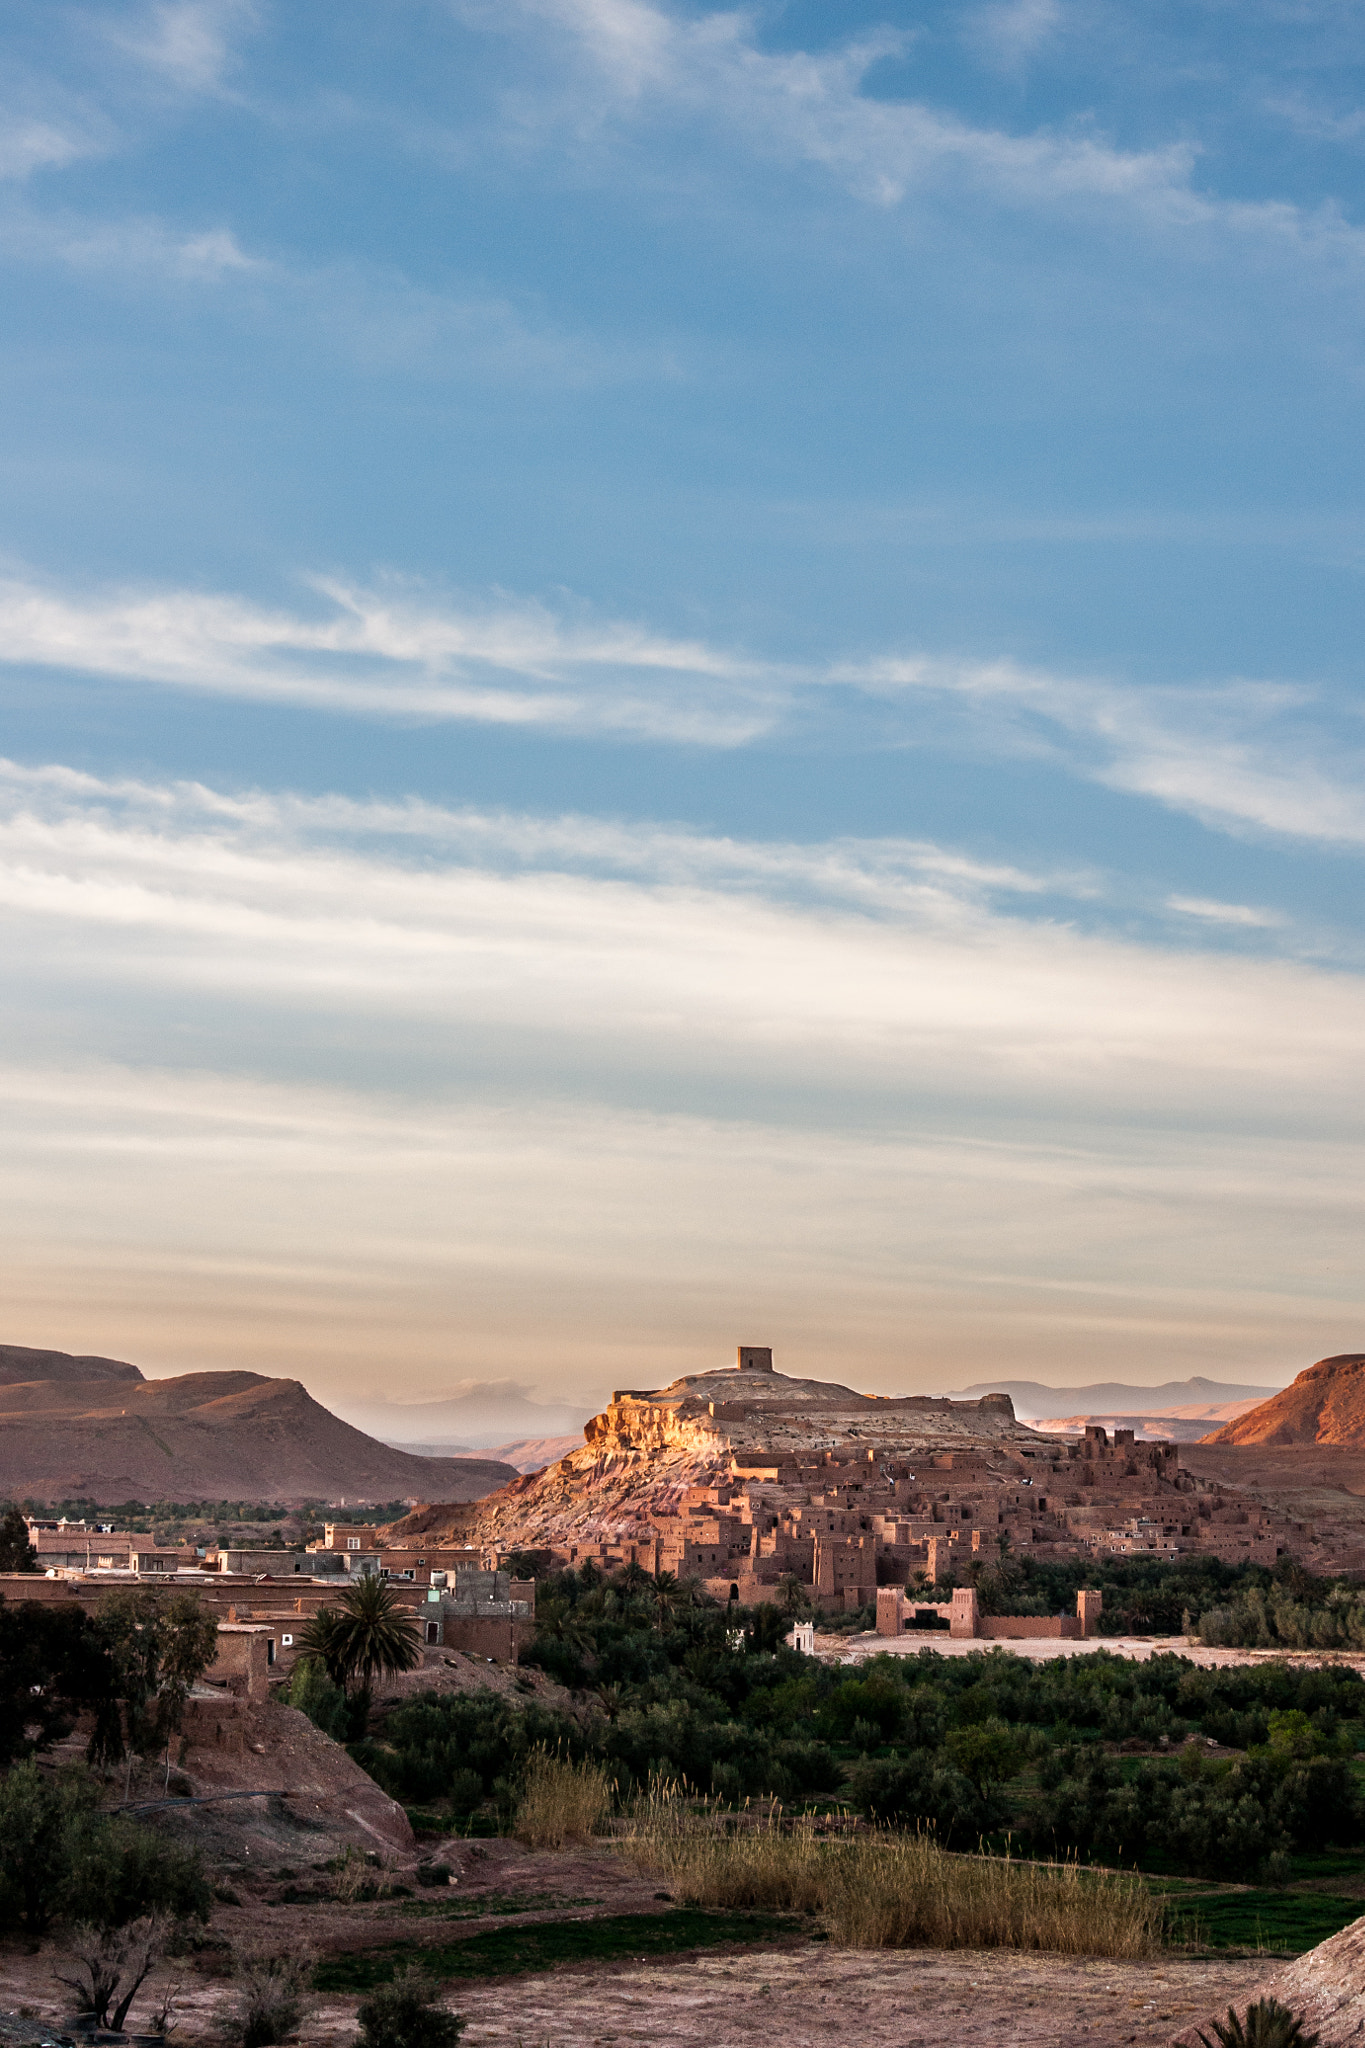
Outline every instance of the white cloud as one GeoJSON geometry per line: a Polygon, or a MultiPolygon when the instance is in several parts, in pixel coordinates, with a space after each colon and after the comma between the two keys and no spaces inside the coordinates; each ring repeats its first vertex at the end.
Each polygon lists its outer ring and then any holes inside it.
{"type": "Polygon", "coordinates": [[[94,145],[88,135],[76,132],[74,128],[43,119],[0,113],[0,179],[21,181],[38,169],[62,166],[93,153],[94,145]]]}
{"type": "MultiPolygon", "coordinates": [[[[695,120],[730,147],[780,164],[816,166],[861,199],[886,207],[937,194],[957,206],[973,194],[1016,211],[1124,213],[1133,223],[1158,232],[1209,230],[1229,244],[1251,243],[1261,261],[1273,254],[1359,280],[1365,236],[1333,201],[1311,209],[1289,200],[1232,200],[1195,183],[1200,148],[1185,137],[1152,148],[1123,149],[1082,120],[1020,133],[980,125],[924,100],[888,97],[866,89],[873,66],[912,48],[914,36],[888,27],[822,50],[764,50],[758,40],[760,16],[741,10],[688,14],[643,0],[524,0],[494,9],[473,0],[451,0],[453,11],[473,26],[509,33],[528,24],[544,80],[539,92],[524,84],[503,105],[503,140],[519,150],[542,134],[569,135],[579,148],[601,147],[629,129],[667,119],[695,120]],[[568,58],[548,73],[542,64],[547,46],[568,58]]],[[[1012,48],[1011,63],[1056,28],[1057,12],[1050,0],[1014,0],[975,19],[998,54],[1012,48]]]]}
{"type": "Polygon", "coordinates": [[[992,59],[1005,67],[1014,68],[1024,63],[1055,34],[1064,19],[1060,0],[998,0],[998,4],[983,6],[969,19],[971,40],[992,59]]]}
{"type": "Polygon", "coordinates": [[[266,274],[271,266],[242,249],[231,229],[221,227],[187,233],[156,219],[140,218],[100,221],[51,209],[40,211],[17,205],[0,214],[0,247],[10,256],[63,264],[77,270],[109,273],[122,282],[148,277],[215,283],[234,276],[266,274]]]}
{"type": "Polygon", "coordinates": [[[183,93],[202,94],[219,92],[235,58],[234,38],[255,28],[260,15],[252,0],[155,0],[153,4],[117,20],[102,23],[107,38],[159,78],[183,93]]]}
{"type": "Polygon", "coordinates": [[[798,714],[809,723],[829,687],[852,688],[887,706],[886,743],[903,744],[920,736],[922,703],[954,706],[971,742],[986,752],[1043,754],[1079,777],[1159,802],[1221,829],[1249,830],[1348,847],[1365,845],[1365,762],[1355,722],[1307,686],[1262,682],[1137,687],[1101,677],[1060,676],[1005,660],[973,661],[918,654],[799,665],[564,607],[507,597],[460,603],[400,578],[365,587],[333,577],[314,580],[319,602],[306,610],[269,607],[239,597],[174,589],[88,593],[14,575],[0,582],[0,661],[376,719],[477,722],[725,747],[751,744],[798,714]]]}
{"type": "Polygon", "coordinates": [[[992,907],[1028,904],[1028,882],[902,842],[746,846],[643,827],[598,827],[590,821],[409,814],[395,846],[394,807],[361,808],[330,800],[225,796],[190,785],[149,791],[9,770],[0,832],[0,923],[11,959],[27,958],[41,974],[219,1004],[325,1014],[340,1003],[362,1031],[457,1032],[470,1047],[542,1044],[608,1078],[622,1068],[802,1085],[824,1091],[1034,1092],[1079,1101],[1238,1099],[1270,1078],[1285,1092],[1348,1085],[1365,1025],[1365,984],[1298,965],[1139,947],[992,907]]]}
{"type": "Polygon", "coordinates": [[[682,17],[642,0],[524,0],[523,15],[557,28],[588,62],[611,98],[574,96],[572,119],[582,131],[605,119],[664,105],[702,117],[751,149],[820,165],[865,198],[889,205],[938,180],[972,184],[1007,200],[1028,204],[1089,195],[1155,206],[1188,205],[1193,152],[1183,141],[1154,151],[1123,152],[1090,135],[1040,132],[1022,136],[976,127],[928,104],[874,98],[863,89],[869,71],[884,57],[901,54],[910,40],[898,31],[882,30],[823,53],[762,51],[755,40],[753,16],[738,12],[682,17]]]}
{"type": "Polygon", "coordinates": [[[15,579],[0,585],[0,660],[368,716],[607,730],[731,746],[771,724],[775,689],[760,665],[626,623],[565,620],[539,605],[504,601],[479,610],[442,606],[412,588],[365,590],[330,580],[317,586],[328,607],[309,614],[265,609],[242,600],[180,591],[78,596],[15,579]]]}
{"type": "Polygon", "coordinates": [[[1248,929],[1270,929],[1281,925],[1286,921],[1279,913],[1251,906],[1227,903],[1212,899],[1173,895],[1167,898],[1168,907],[1179,914],[1209,923],[1248,929]]]}
{"type": "Polygon", "coordinates": [[[657,827],[127,780],[0,766],[0,943],[7,967],[0,1208],[12,1338],[117,1353],[162,1370],[237,1363],[302,1374],[324,1395],[399,1383],[409,1398],[511,1373],[555,1395],[694,1368],[758,1326],[790,1363],[888,1390],[944,1385],[1005,1343],[1020,1370],[1078,1373],[1098,1351],[1130,1368],[1296,1363],[1343,1346],[1353,1315],[1362,1196],[1354,1086],[1365,1019],[1365,978],[1089,936],[1037,916],[1035,880],[919,842],[742,843],[657,827]]]}
{"type": "Polygon", "coordinates": [[[913,656],[834,665],[830,679],[893,698],[927,696],[956,702],[974,718],[983,742],[1004,750],[1047,751],[1084,779],[1153,799],[1219,828],[1252,829],[1280,836],[1345,846],[1365,845],[1365,763],[1352,716],[1333,718],[1323,695],[1306,686],[1245,681],[1206,685],[1133,687],[1106,679],[1050,675],[1006,660],[986,663],[913,656]]]}

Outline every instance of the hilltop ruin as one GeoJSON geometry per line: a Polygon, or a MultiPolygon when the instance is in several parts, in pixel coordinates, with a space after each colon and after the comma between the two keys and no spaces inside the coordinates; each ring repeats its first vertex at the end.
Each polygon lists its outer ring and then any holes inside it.
{"type": "Polygon", "coordinates": [[[1320,1560],[1312,1531],[1235,1490],[1180,1470],[1177,1446],[1095,1426],[1076,1439],[1060,1439],[1021,1425],[1004,1393],[972,1399],[867,1396],[845,1386],[778,1374],[766,1349],[742,1347],[736,1368],[686,1376],[659,1390],[617,1390],[605,1410],[587,1424],[582,1448],[468,1507],[426,1509],[390,1530],[390,1542],[448,1535],[498,1551],[545,1549],[562,1565],[640,1566],[697,1579],[719,1599],[770,1600],[782,1580],[793,1576],[825,1612],[874,1602],[878,1587],[952,1581],[974,1560],[994,1561],[1004,1548],[1045,1560],[1096,1552],[1169,1558],[1188,1552],[1270,1564],[1287,1552],[1311,1567],[1320,1560]]]}

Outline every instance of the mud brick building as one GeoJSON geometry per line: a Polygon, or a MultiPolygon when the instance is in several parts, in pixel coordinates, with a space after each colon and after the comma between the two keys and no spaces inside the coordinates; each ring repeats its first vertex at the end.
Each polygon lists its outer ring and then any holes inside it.
{"type": "MultiPolygon", "coordinates": [[[[582,1449],[468,1507],[423,1512],[424,1542],[464,1542],[501,1553],[543,1548],[561,1565],[640,1568],[700,1581],[713,1597],[745,1603],[779,1598],[793,1579],[817,1608],[831,1613],[872,1606],[882,1588],[950,1587],[1005,1552],[1047,1559],[1095,1554],[1177,1557],[1188,1552],[1271,1564],[1286,1551],[1312,1567],[1319,1550],[1312,1531],[1245,1494],[1181,1470],[1176,1444],[1136,1441],[1133,1430],[1091,1426],[1074,1439],[1036,1432],[1019,1423],[1005,1394],[970,1401],[870,1396],[827,1382],[793,1379],[774,1370],[767,1352],[742,1346],[736,1368],[686,1377],[658,1390],[620,1390],[587,1426],[582,1449]]],[[[402,1522],[386,1533],[390,1548],[408,1542],[402,1522]]]]}

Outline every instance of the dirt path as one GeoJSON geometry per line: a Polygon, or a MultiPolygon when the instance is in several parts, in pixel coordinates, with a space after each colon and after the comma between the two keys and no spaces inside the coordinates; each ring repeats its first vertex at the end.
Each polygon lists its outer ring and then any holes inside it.
{"type": "MultiPolygon", "coordinates": [[[[576,1970],[463,1987],[449,2001],[470,2023],[461,2048],[611,2048],[611,2044],[648,2043],[650,2048],[825,2048],[1001,2048],[1055,2048],[1062,2042],[1083,2041],[1095,2048],[1165,2048],[1177,2029],[1236,1998],[1264,1976],[1264,1961],[1172,1962],[1141,1966],[994,1952],[846,1952],[822,1945],[806,1950],[715,1953],[663,1963],[576,1970]]],[[[320,2011],[303,2039],[313,2048],[337,2048],[348,2039],[345,2014],[320,2011]]]]}

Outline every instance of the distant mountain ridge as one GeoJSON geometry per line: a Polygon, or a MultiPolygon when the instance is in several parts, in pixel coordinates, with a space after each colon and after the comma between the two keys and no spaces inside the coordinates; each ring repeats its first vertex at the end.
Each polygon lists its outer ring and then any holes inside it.
{"type": "MultiPolygon", "coordinates": [[[[570,1434],[518,1439],[505,1443],[477,1447],[486,1457],[503,1460],[521,1474],[534,1472],[580,1448],[585,1440],[580,1430],[570,1434]]],[[[450,1457],[472,1452],[476,1447],[468,1444],[441,1442],[396,1444],[392,1447],[414,1455],[430,1457],[450,1457]]]]}
{"type": "Polygon", "coordinates": [[[310,1500],[359,1504],[399,1499],[473,1501],[518,1476],[509,1462],[484,1458],[426,1458],[395,1450],[347,1424],[313,1399],[300,1382],[243,1371],[200,1372],[149,1381],[127,1361],[9,1345],[0,1347],[0,1494],[45,1501],[82,1497],[111,1503],[127,1499],[236,1499],[283,1504],[310,1500]]]}
{"type": "Polygon", "coordinates": [[[1085,1386],[1057,1388],[1026,1380],[999,1380],[977,1383],[949,1396],[953,1399],[973,1399],[994,1391],[1009,1394],[1021,1421],[1081,1420],[1101,1415],[1117,1416],[1166,1415],[1192,1421],[1204,1414],[1210,1422],[1227,1420],[1219,1411],[1233,1404],[1263,1403],[1279,1390],[1274,1387],[1220,1383],[1198,1376],[1149,1388],[1120,1383],[1097,1383],[1085,1386]]]}
{"type": "Polygon", "coordinates": [[[1300,1444],[1365,1448],[1365,1354],[1340,1354],[1319,1361],[1300,1373],[1289,1386],[1202,1440],[1213,1445],[1278,1446],[1300,1444]]]}

